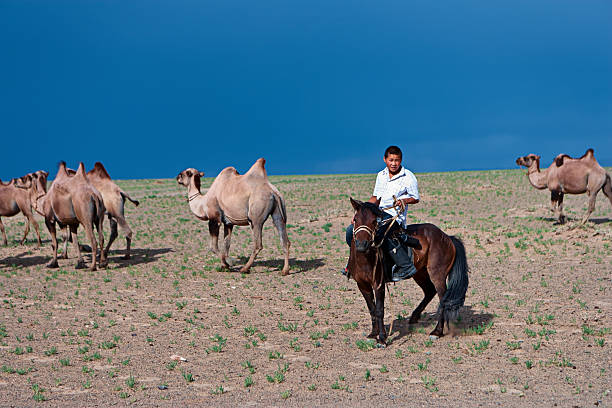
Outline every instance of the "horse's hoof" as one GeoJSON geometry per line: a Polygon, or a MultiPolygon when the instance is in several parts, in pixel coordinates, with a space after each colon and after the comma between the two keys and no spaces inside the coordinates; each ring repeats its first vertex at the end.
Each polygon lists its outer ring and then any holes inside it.
{"type": "Polygon", "coordinates": [[[104,261],[100,261],[99,264],[100,267],[105,268],[108,266],[108,261],[106,260],[104,261]]]}
{"type": "Polygon", "coordinates": [[[281,271],[281,276],[285,276],[289,275],[289,270],[285,270],[281,271]]]}
{"type": "Polygon", "coordinates": [[[371,334],[367,335],[367,338],[376,339],[377,337],[377,333],[369,333],[371,334]]]}
{"type": "Polygon", "coordinates": [[[52,263],[47,264],[47,268],[59,268],[59,266],[57,262],[55,261],[50,262],[52,263]]]}
{"type": "Polygon", "coordinates": [[[78,262],[75,267],[75,269],[85,269],[86,267],[85,263],[83,262],[78,262]]]}

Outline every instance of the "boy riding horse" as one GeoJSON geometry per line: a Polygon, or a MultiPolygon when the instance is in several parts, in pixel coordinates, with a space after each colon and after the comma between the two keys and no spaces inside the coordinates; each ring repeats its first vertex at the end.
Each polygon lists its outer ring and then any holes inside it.
{"type": "MultiPolygon", "coordinates": [[[[418,203],[420,199],[417,180],[413,173],[401,166],[402,152],[398,146],[390,146],[385,150],[384,159],[386,167],[378,173],[373,193],[368,201],[372,203],[378,203],[379,207],[386,212],[384,219],[397,216],[395,221],[401,229],[398,233],[385,237],[382,246],[384,253],[390,257],[395,264],[392,271],[391,281],[395,282],[412,277],[416,272],[413,260],[412,250],[407,248],[405,244],[410,238],[405,234],[407,205],[418,203]]],[[[353,239],[353,222],[346,229],[346,243],[350,246],[353,239]]],[[[350,272],[347,265],[341,273],[347,277],[350,272]]]]}

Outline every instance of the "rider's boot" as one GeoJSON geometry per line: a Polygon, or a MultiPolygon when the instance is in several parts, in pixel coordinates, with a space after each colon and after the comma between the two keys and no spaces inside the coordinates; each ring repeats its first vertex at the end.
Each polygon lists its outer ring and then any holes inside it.
{"type": "Polygon", "coordinates": [[[413,261],[413,252],[411,248],[409,249],[402,245],[401,242],[396,239],[389,239],[388,248],[387,252],[393,260],[395,265],[393,266],[392,271],[391,281],[396,282],[413,277],[417,271],[413,261]]]}

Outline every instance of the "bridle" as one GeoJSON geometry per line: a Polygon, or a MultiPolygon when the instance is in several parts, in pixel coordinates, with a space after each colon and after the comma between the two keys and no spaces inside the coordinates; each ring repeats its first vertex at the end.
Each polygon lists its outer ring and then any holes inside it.
{"type": "MultiPolygon", "coordinates": [[[[405,204],[400,200],[398,205],[394,205],[398,200],[393,195],[394,204],[380,209],[384,211],[392,208],[396,209],[397,214],[389,219],[382,220],[378,216],[376,227],[373,229],[364,224],[354,227],[353,232],[353,241],[356,242],[356,234],[363,231],[369,234],[369,240],[367,240],[376,251],[374,265],[372,271],[372,282],[376,282],[376,272],[378,265],[383,257],[382,249],[381,247],[392,227],[399,217],[403,212],[405,208],[405,204]],[[387,226],[378,244],[375,239],[376,237],[376,230],[386,225],[387,226]]],[[[382,285],[384,281],[384,273],[383,273],[380,280],[375,289],[378,290],[382,285]]],[[[352,222],[354,226],[354,217],[352,222]]]]}
{"type": "Polygon", "coordinates": [[[200,195],[202,194],[199,192],[197,192],[192,195],[188,197],[188,202],[190,202],[200,195]]]}

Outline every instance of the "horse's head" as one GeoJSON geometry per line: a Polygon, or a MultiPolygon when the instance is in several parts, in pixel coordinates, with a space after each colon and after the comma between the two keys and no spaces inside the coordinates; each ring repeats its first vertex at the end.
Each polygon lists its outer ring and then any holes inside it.
{"type": "Polygon", "coordinates": [[[353,236],[353,240],[355,244],[355,249],[359,252],[365,252],[370,249],[374,241],[378,220],[383,214],[378,205],[380,201],[379,199],[377,203],[363,202],[350,198],[351,203],[356,212],[353,220],[354,224],[353,236]]]}

